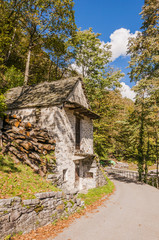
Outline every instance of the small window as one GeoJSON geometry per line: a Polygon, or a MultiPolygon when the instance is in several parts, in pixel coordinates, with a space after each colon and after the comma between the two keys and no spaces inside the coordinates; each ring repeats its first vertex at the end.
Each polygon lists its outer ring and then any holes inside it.
{"type": "Polygon", "coordinates": [[[80,139],[81,141],[80,137],[81,139],[80,132],[80,128],[81,122],[80,118],[76,117],[76,149],[80,149],[80,139]]]}
{"type": "Polygon", "coordinates": [[[63,172],[63,181],[65,182],[67,179],[67,169],[64,169],[63,172]]]}

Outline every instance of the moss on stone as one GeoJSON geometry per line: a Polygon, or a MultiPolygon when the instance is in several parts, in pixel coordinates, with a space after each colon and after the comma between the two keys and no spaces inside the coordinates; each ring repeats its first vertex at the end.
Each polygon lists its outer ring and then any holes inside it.
{"type": "Polygon", "coordinates": [[[68,214],[68,208],[65,208],[65,210],[68,214]]]}
{"type": "Polygon", "coordinates": [[[72,205],[73,207],[75,203],[71,200],[69,201],[72,205]]]}
{"type": "Polygon", "coordinates": [[[57,212],[53,214],[50,216],[53,218],[57,216],[57,212]]]}
{"type": "Polygon", "coordinates": [[[55,225],[56,225],[56,224],[58,220],[57,219],[53,221],[52,224],[55,225]]]}
{"type": "Polygon", "coordinates": [[[35,224],[38,225],[41,223],[37,220],[35,224]]]}
{"type": "Polygon", "coordinates": [[[37,214],[38,213],[42,211],[44,207],[43,205],[37,205],[34,210],[37,214]]]}
{"type": "Polygon", "coordinates": [[[3,211],[3,214],[7,214],[9,212],[7,211],[3,211]]]}

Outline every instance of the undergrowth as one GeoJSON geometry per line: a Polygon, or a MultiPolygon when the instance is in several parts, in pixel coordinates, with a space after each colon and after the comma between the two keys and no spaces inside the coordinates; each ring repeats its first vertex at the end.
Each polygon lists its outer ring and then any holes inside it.
{"type": "Polygon", "coordinates": [[[44,178],[40,177],[41,176],[35,173],[34,173],[32,169],[28,166],[24,164],[20,163],[19,164],[15,164],[10,156],[4,156],[0,153],[0,199],[13,197],[16,196],[20,197],[23,199],[35,198],[34,194],[36,193],[43,192],[53,191],[57,191],[59,190],[55,187],[49,182],[44,178]]]}

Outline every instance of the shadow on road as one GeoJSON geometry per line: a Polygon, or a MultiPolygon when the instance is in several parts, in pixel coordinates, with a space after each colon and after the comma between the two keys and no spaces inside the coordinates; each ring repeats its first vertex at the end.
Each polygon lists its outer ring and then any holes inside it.
{"type": "Polygon", "coordinates": [[[115,174],[116,173],[109,173],[108,177],[109,176],[110,178],[110,175],[112,179],[122,182],[129,183],[134,183],[139,185],[143,185],[144,183],[137,181],[139,180],[129,178],[115,174]]]}

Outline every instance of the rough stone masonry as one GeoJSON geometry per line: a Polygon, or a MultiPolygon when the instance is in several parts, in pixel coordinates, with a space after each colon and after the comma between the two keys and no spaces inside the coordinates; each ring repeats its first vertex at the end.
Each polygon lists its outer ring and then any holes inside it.
{"type": "Polygon", "coordinates": [[[33,86],[27,86],[10,89],[7,93],[6,98],[6,103],[8,107],[7,114],[16,115],[21,117],[23,122],[29,122],[43,129],[47,129],[50,136],[52,138],[56,141],[55,154],[57,166],[57,177],[59,181],[58,187],[65,189],[71,190],[75,188],[79,190],[94,188],[98,186],[101,181],[98,178],[99,169],[96,163],[95,156],[93,149],[93,120],[100,119],[98,115],[91,111],[85,92],[84,83],[80,77],[75,77],[73,78],[63,79],[59,81],[46,82],[33,86]]]}
{"type": "Polygon", "coordinates": [[[59,192],[51,192],[39,193],[35,194],[35,199],[22,200],[21,198],[17,197],[12,198],[8,199],[0,199],[0,239],[2,239],[6,236],[11,235],[15,233],[21,232],[26,233],[37,228],[53,222],[57,219],[62,218],[60,217],[65,217],[75,212],[83,206],[84,206],[84,202],[77,198],[77,192],[72,192],[66,193],[58,191],[59,192]]]}

